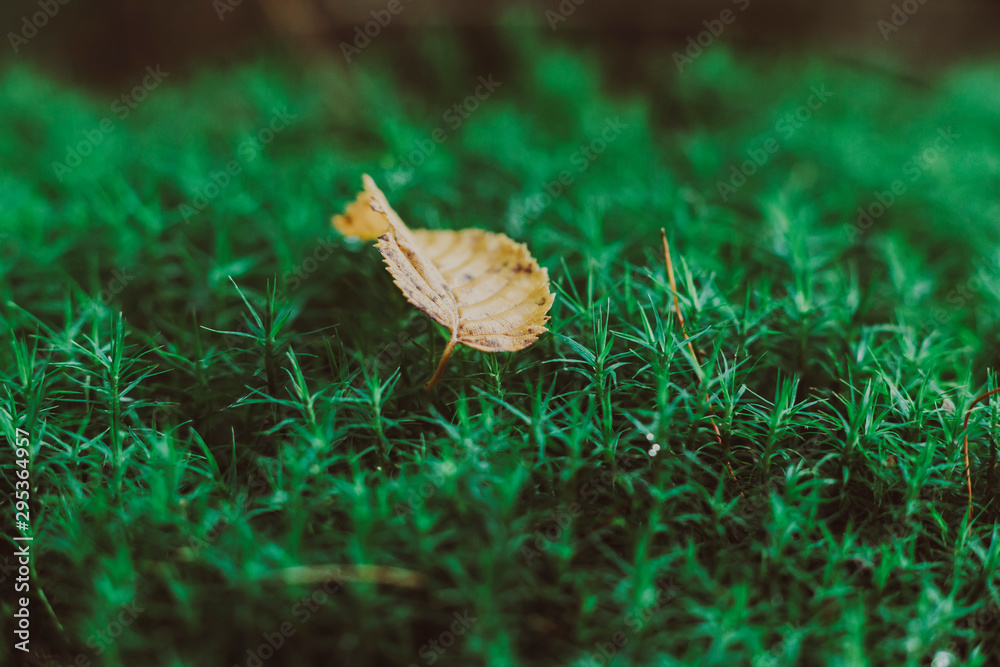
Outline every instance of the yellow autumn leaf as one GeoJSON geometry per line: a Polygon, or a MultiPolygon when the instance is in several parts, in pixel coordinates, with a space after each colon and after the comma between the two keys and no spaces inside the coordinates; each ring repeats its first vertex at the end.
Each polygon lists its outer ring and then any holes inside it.
{"type": "Polygon", "coordinates": [[[372,197],[377,189],[372,179],[365,174],[363,180],[365,189],[358,194],[354,202],[348,205],[343,214],[337,215],[332,218],[332,224],[344,236],[358,238],[362,240],[375,240],[388,229],[388,224],[384,215],[374,210],[371,206],[372,197]]]}
{"type": "Polygon", "coordinates": [[[430,389],[441,379],[453,349],[459,343],[487,352],[520,350],[532,344],[546,331],[547,313],[555,299],[550,289],[547,270],[540,267],[525,245],[517,243],[505,235],[477,229],[452,230],[410,230],[399,217],[370,177],[364,175],[364,189],[342,215],[334,217],[333,224],[345,235],[367,239],[378,238],[376,245],[397,285],[410,302],[449,330],[451,336],[435,373],[425,388],[430,389]]]}

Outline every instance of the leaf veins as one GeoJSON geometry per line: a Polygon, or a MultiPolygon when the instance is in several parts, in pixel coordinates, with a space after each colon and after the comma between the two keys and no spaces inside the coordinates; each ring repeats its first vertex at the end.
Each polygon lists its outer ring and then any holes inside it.
{"type": "Polygon", "coordinates": [[[430,389],[441,379],[451,354],[458,343],[486,352],[515,351],[529,347],[544,331],[555,295],[550,291],[547,270],[539,266],[524,244],[516,243],[505,235],[477,229],[451,230],[410,230],[399,217],[370,177],[364,175],[364,189],[342,215],[334,217],[333,224],[345,235],[367,239],[378,238],[376,246],[382,254],[388,270],[409,302],[448,329],[451,335],[435,373],[425,388],[430,389]]]}

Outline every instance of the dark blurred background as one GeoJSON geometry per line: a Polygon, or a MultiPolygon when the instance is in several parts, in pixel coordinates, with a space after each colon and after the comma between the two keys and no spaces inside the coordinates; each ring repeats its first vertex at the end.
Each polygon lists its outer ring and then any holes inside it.
{"type": "MultiPolygon", "coordinates": [[[[901,63],[913,73],[931,72],[960,58],[993,56],[1000,45],[1000,0],[848,0],[819,3],[748,0],[653,2],[610,2],[598,0],[541,0],[514,3],[495,0],[398,0],[401,10],[378,38],[393,41],[393,56],[405,68],[410,44],[439,28],[457,34],[471,67],[503,72],[503,57],[495,39],[499,27],[540,31],[554,38],[595,48],[626,84],[646,53],[678,50],[728,8],[738,16],[721,37],[732,48],[757,52],[821,52],[844,60],[877,64],[884,62],[901,63]],[[886,29],[894,14],[906,21],[901,30],[886,29]],[[569,15],[551,27],[546,11],[569,15]]],[[[338,45],[355,40],[355,29],[372,20],[371,12],[385,10],[391,0],[197,0],[190,2],[103,0],[5,0],[0,7],[0,22],[6,36],[2,59],[30,60],[60,79],[101,87],[132,80],[145,66],[159,63],[173,75],[185,75],[206,62],[243,61],[263,49],[285,49],[307,57],[331,55],[346,64],[338,45]],[[25,22],[45,11],[49,14],[37,35],[22,43],[17,37],[32,33],[25,22]]]]}

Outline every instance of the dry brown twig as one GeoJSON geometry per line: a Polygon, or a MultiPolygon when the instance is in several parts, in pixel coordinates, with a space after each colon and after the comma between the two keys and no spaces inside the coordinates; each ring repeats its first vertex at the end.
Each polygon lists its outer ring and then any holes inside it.
{"type": "MultiPolygon", "coordinates": [[[[685,322],[681,309],[669,245],[664,227],[660,229],[664,250],[667,274],[671,291],[673,296],[674,310],[680,326],[683,337],[688,340],[685,322]]],[[[701,367],[700,355],[689,339],[688,348],[696,364],[701,367]]],[[[723,445],[721,433],[714,419],[709,417],[718,444],[723,445]]],[[[728,460],[725,464],[730,476],[739,488],[739,483],[728,460]]],[[[696,376],[696,384],[700,383],[700,378],[696,376]]],[[[709,394],[706,393],[706,401],[709,394]]]]}
{"type": "Polygon", "coordinates": [[[969,437],[967,432],[972,410],[975,405],[988,398],[995,393],[1000,392],[1000,388],[996,388],[980,395],[974,399],[967,409],[962,430],[966,432],[964,439],[963,451],[964,457],[966,482],[968,498],[967,515],[967,530],[971,531],[973,502],[973,496],[971,474],[971,463],[969,451],[969,437]]]}
{"type": "Polygon", "coordinates": [[[299,585],[311,585],[333,580],[346,581],[365,584],[375,584],[415,589],[424,588],[426,584],[425,576],[418,572],[396,567],[370,564],[327,564],[325,565],[307,565],[284,568],[273,573],[274,577],[288,584],[299,585]]]}

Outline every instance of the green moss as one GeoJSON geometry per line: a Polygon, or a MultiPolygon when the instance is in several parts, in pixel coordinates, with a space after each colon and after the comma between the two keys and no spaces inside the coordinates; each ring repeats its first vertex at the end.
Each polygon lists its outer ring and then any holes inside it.
{"type": "MultiPolygon", "coordinates": [[[[889,74],[814,59],[793,65],[752,61],[716,46],[678,75],[668,56],[646,65],[643,90],[617,95],[594,59],[524,43],[524,70],[495,75],[502,84],[456,125],[447,112],[477,90],[477,75],[455,65],[415,86],[372,57],[349,70],[273,62],[167,80],[123,120],[100,94],[69,90],[26,68],[7,69],[0,80],[0,202],[0,419],[9,437],[15,425],[31,432],[35,585],[32,646],[104,665],[243,665],[268,637],[292,629],[268,664],[596,664],[613,649],[620,664],[927,664],[943,650],[972,666],[997,660],[996,407],[978,408],[970,426],[976,523],[966,536],[961,418],[973,395],[994,383],[1000,288],[996,67],[966,65],[919,86],[889,74]],[[328,220],[352,198],[365,171],[373,175],[412,227],[485,227],[527,242],[558,290],[549,333],[524,353],[496,355],[460,349],[435,393],[422,391],[444,343],[442,331],[406,305],[371,247],[338,238],[328,220]],[[329,564],[383,565],[421,574],[421,588],[347,579],[328,588],[282,580],[284,568],[329,564]],[[688,331],[703,354],[697,369],[672,314],[658,230],[663,226],[673,245],[688,331]],[[899,180],[893,206],[859,226],[859,207],[871,210],[899,180]],[[929,159],[920,157],[948,127],[958,136],[929,159]],[[101,639],[121,617],[129,620],[117,638],[101,639]],[[818,104],[813,90],[825,86],[833,95],[818,104]],[[622,129],[595,142],[616,118],[622,129]],[[651,459],[647,432],[662,446],[651,459]]],[[[13,456],[3,457],[3,487],[13,489],[13,456]]],[[[458,44],[426,51],[429,62],[449,56],[458,44]]]]}

